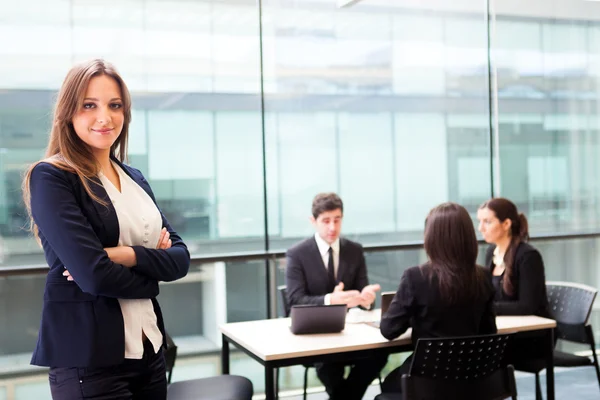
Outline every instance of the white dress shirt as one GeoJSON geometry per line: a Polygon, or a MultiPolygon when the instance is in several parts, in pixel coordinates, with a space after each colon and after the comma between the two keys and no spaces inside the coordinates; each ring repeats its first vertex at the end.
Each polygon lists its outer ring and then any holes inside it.
{"type": "MultiPolygon", "coordinates": [[[[329,248],[331,247],[333,252],[334,270],[334,277],[338,278],[337,277],[339,265],[340,247],[340,241],[339,236],[330,246],[325,240],[320,237],[318,233],[315,233],[315,239],[326,270],[328,269],[329,257],[329,248]]],[[[325,294],[324,305],[330,305],[330,294],[325,294]]]]}
{"type": "MultiPolygon", "coordinates": [[[[137,245],[149,248],[156,248],[162,227],[162,220],[159,210],[146,192],[121,169],[117,164],[113,163],[114,168],[118,172],[121,188],[120,192],[102,172],[99,173],[99,178],[115,208],[119,224],[119,246],[132,246],[137,245]]],[[[144,335],[150,340],[156,353],[162,346],[163,337],[157,325],[157,319],[151,299],[118,299],[124,319],[125,337],[125,359],[143,359],[143,339],[144,335]]]]}

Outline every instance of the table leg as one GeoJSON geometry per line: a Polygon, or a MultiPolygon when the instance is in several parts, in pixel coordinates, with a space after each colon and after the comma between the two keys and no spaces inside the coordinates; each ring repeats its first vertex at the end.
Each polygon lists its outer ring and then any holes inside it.
{"type": "Polygon", "coordinates": [[[230,367],[230,363],[229,356],[230,358],[229,349],[229,343],[226,338],[224,334],[222,336],[221,362],[222,374],[227,375],[225,374],[229,374],[230,367]]]}
{"type": "Polygon", "coordinates": [[[274,368],[268,365],[265,365],[265,396],[266,400],[275,400],[276,398],[275,394],[274,379],[274,372],[275,372],[274,368]]]}
{"type": "Polygon", "coordinates": [[[546,342],[547,340],[546,349],[546,373],[547,395],[547,400],[555,400],[554,367],[554,363],[553,356],[555,344],[554,339],[554,329],[546,329],[546,342]]]}

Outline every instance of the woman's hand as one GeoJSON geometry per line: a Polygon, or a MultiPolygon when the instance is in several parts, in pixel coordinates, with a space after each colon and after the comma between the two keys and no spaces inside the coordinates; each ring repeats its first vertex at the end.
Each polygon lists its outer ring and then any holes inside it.
{"type": "Polygon", "coordinates": [[[172,242],[170,238],[170,234],[167,230],[166,228],[162,228],[159,240],[158,241],[156,248],[159,249],[165,249],[165,250],[170,248],[172,244],[172,242]]]}

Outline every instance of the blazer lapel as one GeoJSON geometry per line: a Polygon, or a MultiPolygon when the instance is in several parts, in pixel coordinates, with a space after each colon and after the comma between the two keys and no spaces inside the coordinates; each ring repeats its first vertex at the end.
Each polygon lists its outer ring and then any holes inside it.
{"type": "Polygon", "coordinates": [[[125,173],[139,186],[145,191],[156,204],[156,202],[153,196],[148,183],[141,174],[133,173],[129,167],[121,162],[115,158],[112,158],[113,161],[118,164],[125,173]]]}
{"type": "MultiPolygon", "coordinates": [[[[490,255],[490,257],[488,261],[486,266],[491,273],[492,270],[494,257],[493,252],[493,250],[490,255]]],[[[495,250],[495,247],[494,248],[495,250]]]]}
{"type": "Polygon", "coordinates": [[[105,229],[105,236],[103,241],[101,242],[106,243],[106,247],[114,247],[118,245],[120,233],[119,222],[113,205],[106,191],[97,177],[90,184],[90,190],[106,204],[104,205],[92,200],[92,202],[102,221],[105,229]]]}
{"type": "Polygon", "coordinates": [[[336,279],[336,282],[342,282],[348,267],[348,264],[344,256],[345,254],[344,249],[345,245],[345,241],[341,238],[340,239],[339,261],[338,268],[336,279]]]}
{"type": "Polygon", "coordinates": [[[319,274],[323,275],[326,282],[329,278],[328,277],[327,269],[324,263],[320,252],[318,246],[314,237],[312,237],[311,244],[312,250],[310,253],[312,258],[312,262],[316,267],[316,269],[320,271],[319,274]]]}

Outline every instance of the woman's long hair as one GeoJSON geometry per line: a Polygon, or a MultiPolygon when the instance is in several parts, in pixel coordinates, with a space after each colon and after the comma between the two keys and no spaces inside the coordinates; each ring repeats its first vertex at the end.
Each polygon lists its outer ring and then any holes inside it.
{"type": "Polygon", "coordinates": [[[431,210],[426,220],[424,245],[432,272],[431,278],[436,277],[437,279],[442,299],[450,304],[463,303],[478,298],[482,291],[483,270],[477,266],[476,262],[478,247],[473,222],[465,208],[455,203],[448,202],[437,206],[431,210]]]}
{"type": "Polygon", "coordinates": [[[30,222],[30,229],[38,239],[38,230],[32,218],[31,207],[30,178],[34,167],[41,162],[49,163],[63,170],[74,173],[78,176],[91,198],[100,203],[105,203],[91,191],[90,183],[97,175],[99,171],[99,166],[89,146],[79,138],[74,129],[72,121],[74,116],[82,106],[89,83],[92,78],[103,75],[113,78],[119,86],[123,105],[124,121],[122,131],[110,150],[110,156],[124,162],[127,152],[128,130],[131,119],[131,100],[129,91],[123,79],[112,65],[100,59],[95,59],[75,66],[69,71],[59,91],[54,110],[50,136],[44,159],[32,164],[25,173],[22,185],[23,198],[28,214],[30,222]]]}
{"type": "Polygon", "coordinates": [[[514,279],[514,272],[513,267],[517,248],[521,242],[525,242],[529,241],[528,223],[527,219],[523,213],[519,213],[515,204],[511,201],[505,198],[493,198],[480,206],[480,209],[488,209],[494,212],[499,221],[502,223],[508,219],[511,221],[510,236],[510,243],[503,257],[505,268],[503,283],[503,291],[509,295],[513,295],[515,290],[514,279]]]}

